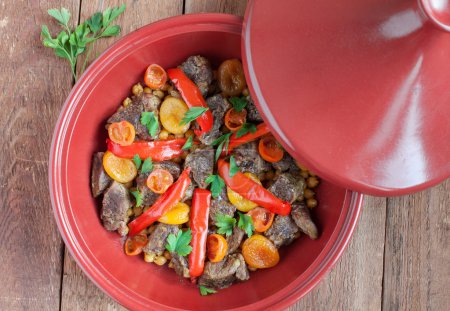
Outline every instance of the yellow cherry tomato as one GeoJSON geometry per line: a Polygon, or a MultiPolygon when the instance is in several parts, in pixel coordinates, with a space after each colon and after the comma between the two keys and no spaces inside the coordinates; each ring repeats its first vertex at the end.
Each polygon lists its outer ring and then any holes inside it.
{"type": "MultiPolygon", "coordinates": [[[[257,204],[243,197],[229,188],[227,186],[227,195],[230,202],[234,205],[235,205],[238,210],[242,212],[247,212],[253,209],[258,206],[257,204]]],[[[260,181],[256,175],[248,172],[247,172],[243,174],[245,175],[254,181],[261,185],[260,181]]]]}
{"type": "Polygon", "coordinates": [[[163,102],[160,107],[159,116],[162,126],[169,132],[173,134],[183,134],[189,129],[190,123],[184,124],[180,124],[185,114],[189,109],[185,102],[181,99],[175,98],[176,97],[167,96],[163,102]]]}
{"type": "Polygon", "coordinates": [[[159,222],[172,225],[179,225],[188,222],[189,218],[189,214],[190,208],[187,204],[180,202],[174,206],[165,214],[158,220],[159,222]]]}
{"type": "Polygon", "coordinates": [[[107,174],[113,179],[121,183],[127,183],[131,181],[136,177],[137,173],[137,169],[135,165],[132,160],[123,158],[119,158],[109,151],[106,151],[103,157],[103,166],[107,174]]]}

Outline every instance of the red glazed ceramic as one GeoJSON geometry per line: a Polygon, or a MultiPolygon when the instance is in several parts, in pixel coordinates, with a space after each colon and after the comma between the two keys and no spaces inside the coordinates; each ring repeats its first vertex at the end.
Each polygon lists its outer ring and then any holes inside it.
{"type": "Polygon", "coordinates": [[[101,224],[98,213],[100,202],[92,198],[90,191],[90,165],[93,152],[106,150],[104,121],[116,110],[122,99],[129,94],[130,86],[141,79],[148,64],[157,63],[166,68],[179,64],[188,56],[199,53],[211,59],[216,67],[223,59],[240,57],[241,20],[234,16],[215,14],[181,16],[149,25],[126,36],[108,50],[93,64],[76,85],[68,97],[57,124],[51,149],[49,172],[51,194],[56,220],[67,247],[79,265],[94,283],[127,308],[137,310],[280,310],[295,302],[313,288],[338,259],[344,250],[356,225],[362,202],[362,195],[344,189],[324,181],[318,189],[320,206],[313,213],[321,232],[320,238],[315,241],[302,237],[281,251],[281,262],[275,268],[253,272],[249,281],[237,284],[214,295],[203,297],[195,286],[182,279],[166,266],[161,267],[143,262],[142,258],[126,256],[123,251],[122,241],[118,234],[105,231],[101,224]]]}
{"type": "Polygon", "coordinates": [[[243,56],[247,77],[251,82],[251,91],[265,119],[285,148],[305,165],[323,177],[338,185],[368,194],[388,196],[411,193],[433,185],[450,176],[450,66],[450,2],[446,0],[374,0],[308,1],[286,0],[276,5],[270,0],[259,0],[249,2],[243,34],[243,56]]]}

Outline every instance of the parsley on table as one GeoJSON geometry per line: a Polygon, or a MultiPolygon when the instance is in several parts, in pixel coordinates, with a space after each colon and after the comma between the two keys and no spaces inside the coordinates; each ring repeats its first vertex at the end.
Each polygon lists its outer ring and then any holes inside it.
{"type": "Polygon", "coordinates": [[[233,134],[231,133],[227,133],[214,140],[212,144],[214,146],[218,144],[215,155],[215,162],[216,160],[216,163],[224,149],[226,153],[228,153],[228,149],[230,137],[233,134]]]}
{"type": "Polygon", "coordinates": [[[211,187],[210,187],[212,195],[213,198],[217,198],[220,194],[225,186],[225,183],[223,179],[218,175],[210,175],[205,181],[206,184],[211,184],[211,187]]]}
{"type": "Polygon", "coordinates": [[[218,214],[216,217],[216,223],[215,223],[217,227],[218,228],[217,233],[221,234],[225,234],[227,237],[231,235],[236,224],[236,219],[231,216],[223,214],[218,214]]]}
{"type": "Polygon", "coordinates": [[[142,112],[141,115],[140,121],[142,125],[146,126],[148,130],[151,137],[153,137],[155,136],[158,129],[158,121],[156,116],[154,112],[142,112]]]}
{"type": "Polygon", "coordinates": [[[245,96],[244,96],[240,98],[238,97],[231,97],[229,100],[232,105],[233,105],[233,109],[238,112],[241,112],[247,105],[247,100],[245,96]]]}
{"type": "Polygon", "coordinates": [[[217,291],[203,286],[199,286],[200,294],[203,296],[207,296],[205,295],[217,293],[217,291]]]}
{"type": "Polygon", "coordinates": [[[193,140],[193,136],[189,136],[187,140],[184,145],[183,144],[182,150],[187,150],[191,148],[192,146],[193,140]]]}
{"type": "Polygon", "coordinates": [[[253,220],[251,216],[238,212],[239,216],[238,227],[242,229],[246,232],[247,236],[250,237],[252,236],[254,229],[253,220]]]}
{"type": "Polygon", "coordinates": [[[132,159],[137,169],[138,169],[138,171],[141,166],[142,161],[138,154],[135,154],[133,158],[132,159]]]}
{"type": "Polygon", "coordinates": [[[186,256],[192,251],[192,247],[189,245],[191,241],[192,237],[191,229],[189,229],[185,231],[180,230],[177,235],[176,235],[172,233],[167,237],[167,243],[169,243],[165,245],[165,247],[168,251],[177,253],[181,256],[186,256]]]}
{"type": "Polygon", "coordinates": [[[143,201],[141,193],[140,194],[139,190],[134,190],[136,191],[131,191],[132,195],[135,197],[136,203],[136,207],[140,207],[142,205],[143,201]]]}
{"type": "Polygon", "coordinates": [[[88,44],[89,46],[88,53],[81,70],[83,72],[87,63],[92,46],[90,44],[101,38],[116,36],[120,34],[121,26],[111,24],[126,8],[125,4],[119,7],[107,8],[103,13],[98,12],[93,15],[87,20],[79,25],[73,30],[69,27],[69,22],[71,15],[69,11],[65,8],[57,9],[49,9],[48,14],[57,20],[63,29],[54,39],[46,25],[42,25],[41,35],[43,38],[43,45],[50,48],[54,49],[55,55],[69,61],[74,79],[77,80],[76,67],[78,56],[86,51],[88,44]]]}
{"type": "Polygon", "coordinates": [[[231,156],[230,159],[230,167],[229,171],[230,177],[233,177],[239,170],[239,168],[236,163],[235,160],[234,156],[231,156]]]}
{"type": "Polygon", "coordinates": [[[239,138],[246,134],[250,132],[251,133],[255,133],[257,130],[257,128],[255,124],[249,123],[244,123],[244,124],[236,133],[236,138],[239,138]]]}
{"type": "Polygon", "coordinates": [[[191,107],[185,114],[181,122],[180,121],[180,125],[186,124],[192,121],[193,121],[199,117],[209,109],[210,108],[202,107],[191,107]]]}
{"type": "Polygon", "coordinates": [[[152,159],[151,157],[147,157],[149,158],[145,159],[143,163],[142,162],[141,172],[144,173],[150,172],[153,168],[153,164],[152,159]]]}

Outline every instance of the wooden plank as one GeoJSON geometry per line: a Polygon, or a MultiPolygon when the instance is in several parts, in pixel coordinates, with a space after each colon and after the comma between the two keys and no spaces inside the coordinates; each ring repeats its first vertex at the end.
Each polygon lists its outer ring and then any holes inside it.
{"type": "Polygon", "coordinates": [[[385,198],[366,197],[365,202],[357,228],[347,249],[333,270],[322,280],[320,284],[294,306],[290,307],[288,311],[313,310],[380,310],[381,306],[384,244],[385,236],[385,224],[386,202],[385,198]]]}
{"type": "Polygon", "coordinates": [[[441,185],[415,195],[389,199],[388,203],[384,277],[383,306],[385,310],[448,310],[450,303],[450,266],[449,262],[450,256],[450,179],[441,185]]]}
{"type": "Polygon", "coordinates": [[[225,13],[237,15],[242,16],[244,15],[247,3],[247,0],[185,0],[185,12],[186,14],[190,13],[209,12],[225,13]]]}
{"type": "MultiPolygon", "coordinates": [[[[175,15],[182,14],[183,6],[183,0],[167,0],[137,1],[130,0],[124,1],[110,1],[106,4],[101,0],[94,1],[82,1],[81,16],[81,20],[87,19],[95,12],[104,10],[108,6],[116,6],[125,3],[127,6],[125,13],[119,18],[117,23],[122,26],[122,33],[126,34],[144,25],[160,19],[175,15]]],[[[125,310],[121,306],[110,298],[94,285],[84,274],[74,261],[66,250],[65,254],[63,284],[61,306],[61,310],[125,310]]],[[[91,53],[89,63],[119,38],[112,38],[110,39],[102,40],[95,44],[91,53]]],[[[78,68],[78,73],[82,67],[83,59],[80,60],[78,68]]]]}
{"type": "Polygon", "coordinates": [[[9,0],[0,2],[0,56],[0,101],[2,109],[0,116],[0,149],[2,153],[0,157],[0,254],[1,265],[0,282],[2,286],[0,292],[0,310],[55,310],[59,307],[62,264],[62,244],[53,215],[49,197],[47,171],[49,148],[54,125],[63,102],[71,87],[72,79],[69,67],[64,60],[56,58],[51,50],[42,46],[40,39],[41,24],[48,24],[51,32],[61,31],[53,20],[46,12],[48,8],[64,6],[74,12],[76,22],[78,14],[77,2],[52,0],[42,1],[9,0]]]}

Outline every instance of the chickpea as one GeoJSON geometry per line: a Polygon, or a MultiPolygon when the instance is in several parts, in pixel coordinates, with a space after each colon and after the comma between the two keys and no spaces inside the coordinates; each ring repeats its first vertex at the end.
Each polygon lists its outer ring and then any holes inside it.
{"type": "Polygon", "coordinates": [[[144,208],[143,211],[144,212],[145,212],[151,207],[149,206],[148,206],[144,208]]]}
{"type": "Polygon", "coordinates": [[[124,99],[122,103],[123,107],[127,107],[130,103],[131,105],[132,100],[128,97],[124,99]]]}
{"type": "Polygon", "coordinates": [[[189,153],[186,151],[184,151],[181,155],[181,157],[183,160],[186,159],[186,158],[189,153]]]}
{"type": "Polygon", "coordinates": [[[152,89],[148,88],[150,87],[146,87],[143,89],[144,93],[148,94],[152,94],[153,93],[152,89]]]}
{"type": "Polygon", "coordinates": [[[132,89],[132,93],[135,95],[139,95],[140,94],[143,92],[143,88],[141,84],[140,83],[136,83],[138,84],[133,85],[132,89]]]}
{"type": "Polygon", "coordinates": [[[314,198],[315,193],[314,192],[313,190],[309,189],[305,189],[304,194],[304,198],[309,199],[314,198]]]}
{"type": "Polygon", "coordinates": [[[148,262],[149,263],[154,262],[156,255],[157,254],[151,253],[144,253],[144,261],[148,262]]]}
{"type": "Polygon", "coordinates": [[[176,163],[181,163],[182,159],[179,155],[178,157],[175,157],[172,161],[176,163]]]}
{"type": "Polygon", "coordinates": [[[164,129],[160,131],[159,138],[161,140],[167,140],[169,135],[169,132],[166,130],[164,129]]]}
{"type": "Polygon", "coordinates": [[[170,261],[168,265],[169,268],[174,268],[174,265],[172,261],[170,261]]]}
{"type": "Polygon", "coordinates": [[[265,173],[265,179],[268,180],[273,180],[275,176],[275,172],[271,170],[265,173]]]}
{"type": "Polygon", "coordinates": [[[132,187],[133,183],[133,181],[128,181],[130,182],[124,183],[124,186],[129,189],[132,187]]]}
{"type": "Polygon", "coordinates": [[[134,207],[133,210],[133,214],[137,217],[141,215],[142,213],[142,208],[140,207],[134,207]]]}
{"type": "Polygon", "coordinates": [[[170,260],[172,258],[170,252],[166,250],[165,249],[163,256],[164,254],[164,257],[168,260],[170,260]]]}
{"type": "Polygon", "coordinates": [[[163,91],[167,91],[171,86],[170,84],[166,82],[160,89],[163,91]]]}
{"type": "Polygon", "coordinates": [[[147,228],[147,234],[151,234],[155,229],[157,227],[153,226],[151,226],[147,228]]]}
{"type": "Polygon", "coordinates": [[[185,137],[184,134],[175,134],[175,138],[179,139],[180,138],[184,138],[185,137]]]}
{"type": "Polygon", "coordinates": [[[193,137],[195,135],[193,130],[189,129],[189,130],[184,133],[186,134],[184,134],[186,138],[193,137]]]}
{"type": "Polygon", "coordinates": [[[249,92],[248,88],[246,88],[242,91],[242,95],[246,97],[249,96],[249,92]]]}
{"type": "Polygon", "coordinates": [[[167,259],[163,256],[158,256],[154,259],[154,263],[160,266],[164,265],[167,261],[167,259]]]}
{"type": "Polygon", "coordinates": [[[308,178],[306,182],[308,187],[310,188],[314,188],[318,186],[319,182],[319,179],[318,181],[317,177],[312,176],[308,178]]]}
{"type": "Polygon", "coordinates": [[[130,217],[133,215],[133,208],[132,210],[131,208],[127,210],[127,216],[130,217]]]}
{"type": "Polygon", "coordinates": [[[168,139],[173,139],[176,137],[172,134],[169,134],[168,137],[168,139]]]}
{"type": "Polygon", "coordinates": [[[310,198],[311,199],[307,199],[306,203],[307,207],[312,209],[313,208],[317,207],[318,203],[316,199],[310,198]]]}
{"type": "Polygon", "coordinates": [[[257,268],[256,268],[249,266],[248,265],[248,270],[253,271],[251,272],[257,271],[257,268]]]}
{"type": "Polygon", "coordinates": [[[160,90],[155,90],[154,92],[153,90],[153,95],[157,96],[158,98],[163,99],[165,96],[164,92],[160,90]]]}

